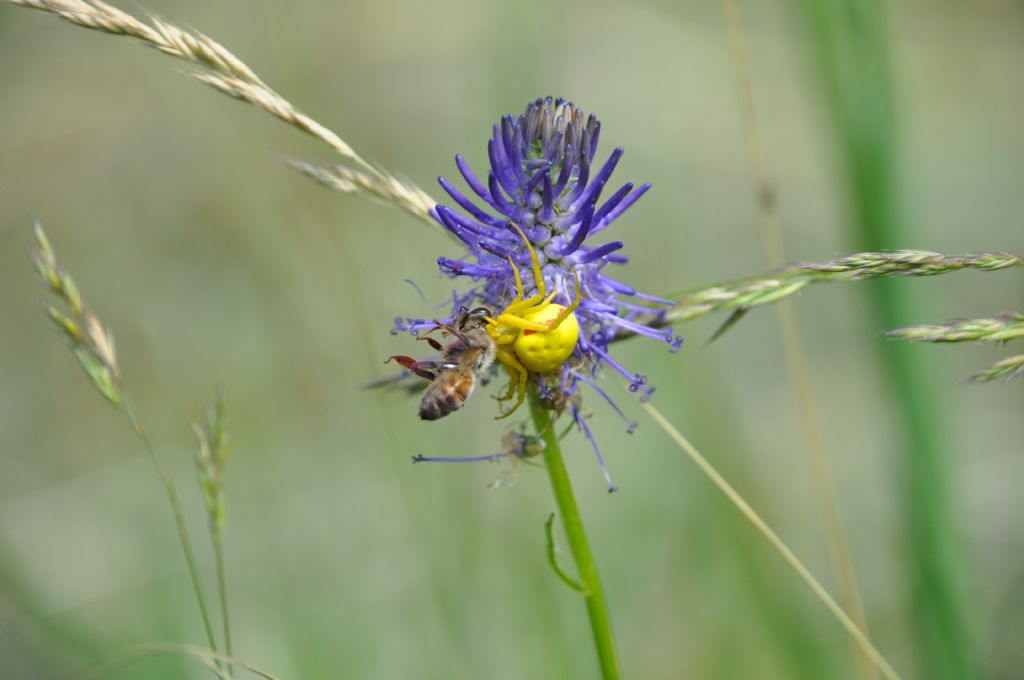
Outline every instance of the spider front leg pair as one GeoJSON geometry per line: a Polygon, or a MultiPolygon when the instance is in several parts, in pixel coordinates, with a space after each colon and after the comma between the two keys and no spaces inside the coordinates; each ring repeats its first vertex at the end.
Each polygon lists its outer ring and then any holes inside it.
{"type": "Polygon", "coordinates": [[[505,418],[514,413],[525,400],[526,388],[530,372],[545,374],[555,371],[573,354],[579,337],[579,325],[574,313],[580,302],[580,281],[574,269],[575,293],[573,302],[568,307],[552,302],[558,291],[548,293],[538,259],[531,244],[518,226],[510,224],[519,234],[529,253],[538,293],[526,298],[520,273],[511,257],[508,258],[514,277],[516,289],[515,297],[495,318],[485,317],[488,332],[497,346],[496,358],[509,370],[510,382],[502,401],[511,399],[514,394],[517,400],[512,409],[497,418],[505,418]]]}

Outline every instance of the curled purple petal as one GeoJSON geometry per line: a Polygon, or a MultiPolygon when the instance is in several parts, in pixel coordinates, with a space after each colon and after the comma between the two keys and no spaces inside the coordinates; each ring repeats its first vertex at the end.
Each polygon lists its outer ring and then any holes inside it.
{"type": "Polygon", "coordinates": [[[572,408],[573,419],[582,431],[591,445],[603,475],[606,480],[609,494],[615,492],[619,489],[613,482],[597,443],[590,429],[585,420],[580,414],[579,409],[574,405],[572,408]]]}
{"type": "Polygon", "coordinates": [[[495,141],[499,134],[497,127],[495,125],[495,137],[490,140],[488,144],[488,153],[492,169],[492,174],[495,175],[502,188],[510,195],[514,195],[517,187],[519,183],[511,170],[509,161],[505,156],[503,146],[495,141]]]}
{"type": "Polygon", "coordinates": [[[564,257],[575,253],[581,246],[588,235],[593,222],[593,218],[594,214],[592,205],[588,205],[582,212],[580,222],[572,238],[567,244],[561,255],[564,257]]]}
{"type": "Polygon", "coordinates": [[[492,200],[491,205],[500,211],[505,217],[515,218],[518,212],[513,204],[508,201],[502,194],[499,184],[494,172],[490,172],[488,179],[488,188],[492,200]]]}
{"type": "Polygon", "coordinates": [[[577,208],[586,203],[597,200],[601,190],[614,170],[624,151],[623,147],[617,147],[613,152],[590,184],[588,190],[581,193],[572,203],[572,208],[577,208]]]}
{"type": "Polygon", "coordinates": [[[610,253],[620,249],[625,245],[620,241],[616,241],[598,246],[589,251],[579,254],[576,259],[579,264],[588,264],[602,258],[610,253]]]}
{"type": "Polygon", "coordinates": [[[438,177],[438,181],[441,186],[452,198],[457,204],[482,223],[492,226],[502,226],[503,220],[487,213],[469,200],[443,177],[438,177]]]}
{"type": "Polygon", "coordinates": [[[538,222],[549,226],[555,218],[554,208],[554,196],[550,173],[545,171],[542,184],[542,208],[538,216],[538,222]]]}
{"type": "Polygon", "coordinates": [[[574,377],[588,386],[603,398],[622,419],[627,424],[627,433],[633,434],[638,426],[637,422],[629,419],[621,409],[608,394],[595,383],[584,375],[570,370],[574,377]]]}
{"type": "Polygon", "coordinates": [[[623,214],[627,210],[652,187],[650,183],[645,183],[630,194],[621,202],[606,214],[600,221],[594,232],[602,230],[623,214]]]}

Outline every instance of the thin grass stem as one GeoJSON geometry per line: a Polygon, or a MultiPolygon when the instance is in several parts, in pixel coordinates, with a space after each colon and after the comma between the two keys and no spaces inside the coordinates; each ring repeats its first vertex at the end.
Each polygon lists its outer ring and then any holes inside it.
{"type": "Polygon", "coordinates": [[[224,556],[222,536],[218,533],[213,540],[215,557],[220,606],[221,612],[223,631],[224,646],[226,655],[230,657],[232,654],[232,645],[231,640],[229,611],[227,597],[226,573],[224,562],[224,556]]]}
{"type": "MultiPolygon", "coordinates": [[[[125,415],[162,482],[175,519],[176,525],[210,648],[217,652],[216,642],[179,499],[172,478],[161,466],[150,441],[134,411],[118,363],[113,335],[86,306],[79,288],[69,273],[60,265],[55,252],[40,224],[36,222],[33,227],[36,247],[32,254],[32,261],[41,282],[52,294],[65,303],[68,314],[51,305],[47,311],[51,319],[64,335],[72,352],[92,385],[107,401],[125,415]]],[[[221,670],[217,660],[217,671],[221,670]]]]}
{"type": "MultiPolygon", "coordinates": [[[[805,465],[810,471],[813,488],[825,527],[831,561],[839,587],[840,598],[858,628],[869,634],[850,549],[844,531],[828,461],[826,442],[797,321],[796,311],[788,299],[778,305],[777,310],[789,381],[799,408],[805,465]]],[[[777,189],[769,174],[757,111],[742,20],[736,0],[721,0],[728,33],[730,50],[741,107],[747,162],[754,187],[758,211],[758,223],[765,261],[769,267],[781,267],[786,259],[779,218],[777,189]]],[[[851,641],[859,677],[863,680],[871,680],[876,676],[870,660],[860,647],[851,641]]]]}
{"type": "Polygon", "coordinates": [[[156,655],[169,654],[188,656],[207,663],[213,662],[217,665],[211,669],[223,678],[223,674],[219,669],[221,663],[226,663],[245,670],[264,680],[282,680],[279,677],[236,658],[190,645],[158,642],[145,644],[122,651],[113,657],[101,662],[77,676],[75,680],[97,680],[127,666],[156,655]]]}
{"type": "Polygon", "coordinates": [[[715,485],[719,488],[728,499],[765,538],[825,606],[850,636],[888,680],[899,680],[899,676],[863,632],[799,559],[795,554],[716,469],[654,406],[651,401],[641,403],[654,420],[715,485]]]}
{"type": "MultiPolygon", "coordinates": [[[[216,653],[218,649],[206,601],[180,501],[172,479],[160,464],[150,441],[135,413],[126,394],[124,400],[124,411],[134,431],[142,443],[147,455],[161,479],[174,516],[177,530],[207,639],[210,649],[216,653]]],[[[221,660],[215,659],[219,671],[221,667],[221,660]]]]}
{"type": "MultiPolygon", "coordinates": [[[[892,392],[891,410],[901,442],[898,475],[902,489],[907,549],[906,573],[921,676],[936,680],[964,680],[987,676],[967,571],[967,555],[959,538],[962,512],[953,489],[956,479],[948,412],[934,370],[922,352],[903,343],[878,343],[880,370],[892,392]]],[[[904,141],[899,112],[900,92],[891,55],[891,28],[888,24],[889,4],[878,0],[802,0],[801,4],[813,53],[809,60],[821,69],[824,99],[829,106],[838,159],[841,163],[851,237],[856,246],[877,251],[915,240],[916,231],[905,200],[904,141]]],[[[876,326],[891,328],[905,324],[908,318],[929,313],[927,291],[889,283],[869,288],[876,326]]],[[[1019,266],[1020,258],[995,258],[1008,266],[1019,266]]]]}
{"type": "Polygon", "coordinates": [[[230,656],[232,651],[224,553],[224,533],[226,522],[226,505],[224,496],[223,473],[230,450],[230,445],[225,423],[225,405],[222,391],[218,389],[214,403],[207,410],[205,421],[202,425],[194,423],[193,428],[197,443],[196,460],[199,486],[204,498],[208,524],[208,530],[215,558],[217,585],[221,616],[223,637],[226,654],[230,656]]]}
{"type": "Polygon", "coordinates": [[[531,393],[531,410],[537,432],[545,441],[543,457],[566,537],[579,574],[580,584],[585,591],[584,598],[603,680],[613,680],[620,677],[607,604],[595,561],[591,551],[562,454],[558,437],[554,429],[550,411],[544,407],[535,393],[531,393]]]}

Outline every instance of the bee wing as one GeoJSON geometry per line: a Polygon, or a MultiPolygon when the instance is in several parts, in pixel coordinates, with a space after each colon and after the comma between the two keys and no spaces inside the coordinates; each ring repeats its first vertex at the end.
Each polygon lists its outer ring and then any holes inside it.
{"type": "Polygon", "coordinates": [[[402,371],[373,380],[363,385],[363,389],[378,389],[383,388],[400,390],[412,394],[418,393],[422,390],[423,382],[414,374],[406,371],[402,371]]]}

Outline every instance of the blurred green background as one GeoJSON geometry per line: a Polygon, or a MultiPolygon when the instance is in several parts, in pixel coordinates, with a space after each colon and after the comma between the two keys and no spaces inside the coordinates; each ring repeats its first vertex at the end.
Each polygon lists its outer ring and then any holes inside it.
{"type": "MultiPolygon", "coordinates": [[[[285,678],[593,678],[597,671],[582,604],[553,577],[544,559],[543,522],[554,506],[543,470],[521,466],[517,486],[488,492],[499,466],[412,466],[412,453],[470,455],[496,451],[504,428],[486,394],[441,423],[418,422],[415,399],[361,387],[385,373],[384,357],[417,350],[410,338],[388,334],[394,316],[425,313],[408,277],[438,302],[452,289],[436,272],[436,256],[457,254],[452,243],[398,211],[321,189],[282,166],[284,156],[332,159],[324,148],[268,116],[189,81],[181,64],[128,41],[75,28],[49,16],[0,5],[0,554],[0,676],[14,678],[58,677],[135,644],[161,639],[202,644],[203,635],[171,520],[157,480],[125,421],[92,391],[40,307],[45,296],[28,263],[31,217],[39,217],[93,309],[114,332],[130,390],[163,462],[176,475],[211,596],[214,570],[193,470],[191,429],[220,384],[226,393],[233,452],[227,471],[229,584],[236,655],[285,678]]],[[[340,133],[356,150],[440,196],[434,177],[453,177],[456,151],[482,169],[491,122],[539,95],[564,95],[603,119],[602,157],[619,144],[627,150],[616,177],[655,187],[615,228],[633,262],[620,278],[650,293],[689,288],[765,270],[723,15],[718,3],[366,3],[162,2],[144,7],[223,42],[295,104],[340,133]]],[[[893,6],[873,53],[853,39],[844,59],[889,64],[895,120],[859,139],[840,123],[843,111],[887,97],[869,77],[844,96],[830,85],[829,37],[860,29],[856,15],[822,23],[819,3],[741,3],[768,163],[777,183],[788,259],[821,260],[866,246],[859,224],[873,189],[847,182],[850,159],[881,144],[898,159],[899,232],[891,245],[944,251],[1024,250],[1024,39],[1024,7],[1018,2],[912,2],[893,6]]],[[[608,593],[623,669],[632,678],[853,678],[855,666],[842,629],[736,512],[623,393],[622,402],[641,426],[634,436],[595,398],[593,426],[621,492],[609,496],[588,446],[574,435],[565,452],[608,593]]],[[[874,642],[906,678],[935,677],[918,601],[905,425],[875,301],[895,287],[921,303],[898,312],[898,323],[931,322],[1022,308],[1020,271],[811,288],[796,302],[832,471],[874,642]]],[[[964,653],[993,678],[1024,677],[1024,444],[1024,382],[962,387],[964,377],[1009,353],[1005,348],[966,346],[909,347],[929,383],[925,429],[939,439],[955,566],[964,573],[964,653]]],[[[733,482],[833,592],[835,588],[773,310],[757,310],[721,340],[705,345],[721,317],[683,325],[688,342],[677,356],[639,340],[621,345],[622,360],[657,383],[656,403],[733,482]]],[[[195,661],[159,656],[113,677],[208,677],[195,661]]]]}

